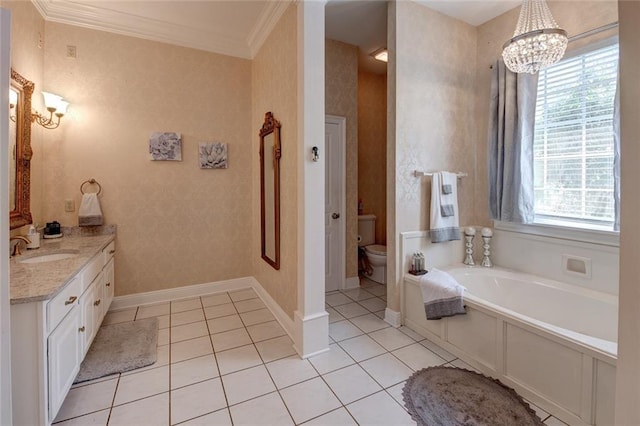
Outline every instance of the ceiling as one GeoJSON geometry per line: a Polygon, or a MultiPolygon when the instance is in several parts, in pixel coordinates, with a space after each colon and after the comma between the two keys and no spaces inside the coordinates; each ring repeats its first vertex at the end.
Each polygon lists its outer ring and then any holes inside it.
{"type": "MultiPolygon", "coordinates": [[[[128,0],[31,0],[46,20],[164,42],[247,59],[253,58],[292,0],[128,0]]],[[[360,65],[371,72],[386,73],[386,65],[372,59],[369,54],[375,50],[386,45],[387,2],[383,0],[328,0],[326,7],[326,37],[358,46],[360,51],[360,65]]],[[[479,25],[520,4],[520,0],[500,0],[496,1],[476,0],[414,0],[426,6],[474,25],[479,25]]]]}

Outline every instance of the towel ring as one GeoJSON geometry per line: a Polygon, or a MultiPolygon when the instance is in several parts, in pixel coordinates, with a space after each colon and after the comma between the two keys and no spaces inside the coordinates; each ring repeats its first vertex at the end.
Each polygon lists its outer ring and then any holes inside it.
{"type": "Polygon", "coordinates": [[[83,195],[85,194],[83,188],[85,184],[93,184],[97,185],[99,189],[97,193],[98,196],[100,194],[102,189],[101,186],[95,179],[92,178],[88,180],[83,182],[81,185],[80,190],[83,195]]]}

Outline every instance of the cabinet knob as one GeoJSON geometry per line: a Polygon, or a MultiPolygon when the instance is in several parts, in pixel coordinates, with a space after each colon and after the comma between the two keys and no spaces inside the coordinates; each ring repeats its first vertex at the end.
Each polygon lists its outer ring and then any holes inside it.
{"type": "Polygon", "coordinates": [[[112,283],[108,282],[106,283],[106,287],[109,287],[111,284],[112,283]]]}
{"type": "Polygon", "coordinates": [[[94,306],[99,306],[101,302],[101,300],[99,299],[94,302],[94,306]]]}
{"type": "Polygon", "coordinates": [[[66,305],[73,304],[77,299],[77,297],[75,296],[71,296],[68,300],[63,303],[66,305]]]}
{"type": "Polygon", "coordinates": [[[114,254],[115,253],[115,249],[113,249],[109,251],[109,254],[114,254]]]}
{"type": "Polygon", "coordinates": [[[78,331],[81,332],[85,332],[85,326],[83,326],[79,328],[78,331]]]}

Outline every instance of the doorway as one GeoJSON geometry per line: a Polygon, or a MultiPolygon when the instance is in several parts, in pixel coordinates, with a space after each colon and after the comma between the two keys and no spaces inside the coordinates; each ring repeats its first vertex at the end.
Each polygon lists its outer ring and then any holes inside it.
{"type": "Polygon", "coordinates": [[[345,254],[346,234],[345,216],[346,193],[346,119],[342,117],[327,115],[325,119],[325,149],[326,153],[325,164],[325,291],[333,291],[345,288],[346,264],[345,254]]]}

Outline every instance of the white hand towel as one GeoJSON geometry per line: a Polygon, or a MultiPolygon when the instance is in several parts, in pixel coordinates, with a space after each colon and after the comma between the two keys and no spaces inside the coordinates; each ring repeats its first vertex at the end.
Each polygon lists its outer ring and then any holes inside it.
{"type": "Polygon", "coordinates": [[[96,193],[84,193],[79,210],[79,226],[91,226],[102,225],[103,221],[103,217],[98,197],[96,193]]]}
{"type": "Polygon", "coordinates": [[[458,283],[451,275],[446,272],[433,268],[426,274],[421,277],[420,284],[425,309],[425,313],[428,320],[433,320],[448,316],[460,314],[465,314],[463,294],[466,288],[458,283]]]}
{"type": "Polygon", "coordinates": [[[457,174],[449,172],[439,172],[433,173],[431,191],[430,228],[431,241],[435,243],[440,242],[456,240],[460,240],[459,219],[457,195],[457,174]]]}

